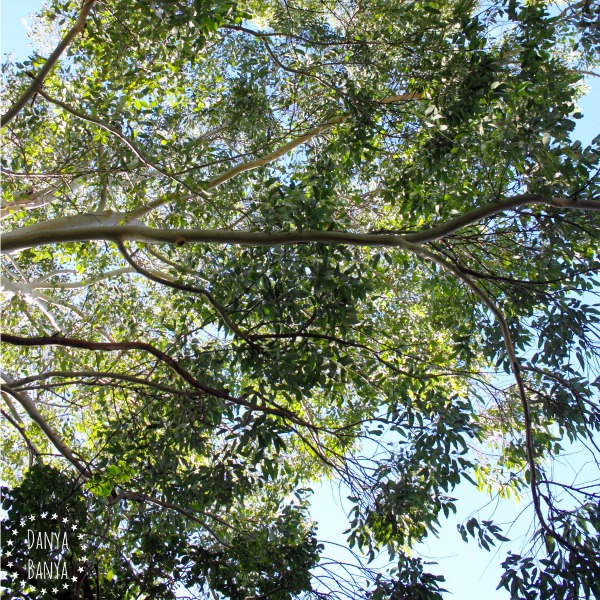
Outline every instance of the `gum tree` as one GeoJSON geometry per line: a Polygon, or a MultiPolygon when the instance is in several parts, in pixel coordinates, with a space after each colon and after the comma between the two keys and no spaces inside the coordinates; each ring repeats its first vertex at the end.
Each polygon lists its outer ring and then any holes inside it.
{"type": "MultiPolygon", "coordinates": [[[[542,1],[480,4],[470,0],[312,1],[63,1],[53,1],[40,17],[38,34],[53,48],[21,64],[6,63],[3,84],[3,428],[5,534],[15,541],[3,563],[14,598],[174,598],[178,586],[188,587],[190,597],[280,600],[291,598],[441,598],[443,582],[410,553],[456,507],[451,491],[464,479],[501,496],[526,495],[534,528],[524,552],[506,556],[501,584],[516,598],[599,597],[599,488],[591,466],[577,480],[555,478],[554,461],[575,443],[598,461],[598,378],[599,144],[584,147],[571,139],[583,75],[596,68],[599,8],[585,1],[555,7],[542,1]],[[323,477],[337,478],[350,490],[349,550],[356,560],[329,559],[307,514],[310,486],[323,477]],[[38,526],[50,533],[69,521],[69,547],[52,555],[69,570],[69,585],[58,589],[41,576],[24,583],[27,561],[44,557],[15,534],[21,519],[56,514],[38,526]],[[386,572],[368,564],[381,550],[390,553],[394,567],[386,572]]],[[[505,536],[494,522],[471,519],[459,531],[486,549],[505,536]]]]}

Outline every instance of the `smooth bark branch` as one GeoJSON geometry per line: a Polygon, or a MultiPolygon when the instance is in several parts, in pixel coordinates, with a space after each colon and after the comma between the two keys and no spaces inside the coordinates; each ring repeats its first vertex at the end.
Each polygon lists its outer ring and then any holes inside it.
{"type": "MultiPolygon", "coordinates": [[[[9,293],[14,294],[18,293],[27,294],[34,296],[37,290],[68,290],[84,288],[111,278],[134,273],[135,271],[131,268],[127,267],[110,271],[90,278],[86,280],[73,282],[57,282],[53,283],[48,281],[49,277],[45,277],[43,281],[39,279],[30,282],[26,281],[17,283],[12,282],[5,277],[2,283],[2,289],[9,293]]],[[[65,304],[59,302],[54,298],[50,298],[42,294],[40,296],[50,302],[57,303],[65,307],[65,304]]]]}
{"type": "Polygon", "coordinates": [[[1,118],[2,127],[6,126],[23,108],[28,101],[38,92],[39,92],[45,78],[53,68],[62,54],[75,38],[83,29],[90,12],[97,0],[84,0],[78,17],[74,25],[67,33],[47,60],[44,65],[28,88],[21,96],[1,118]]]}
{"type": "Polygon", "coordinates": [[[277,149],[271,153],[257,159],[240,164],[230,169],[218,176],[210,180],[203,186],[205,190],[210,190],[215,188],[241,173],[262,167],[278,159],[297,147],[307,143],[315,137],[331,128],[334,125],[346,120],[349,117],[334,117],[328,122],[313,128],[304,134],[277,149]]]}
{"type": "Polygon", "coordinates": [[[442,224],[419,232],[404,234],[389,232],[357,233],[341,231],[303,231],[265,232],[189,229],[157,229],[148,227],[136,219],[137,212],[117,213],[110,211],[59,218],[26,227],[4,234],[2,238],[2,252],[11,252],[41,245],[99,240],[116,242],[134,241],[152,244],[170,244],[181,246],[187,243],[204,243],[261,246],[273,246],[313,242],[375,247],[404,247],[408,244],[420,244],[445,237],[484,218],[527,204],[540,204],[562,209],[600,210],[600,200],[576,200],[565,198],[547,198],[537,195],[524,195],[492,203],[465,213],[442,224]]]}
{"type": "Polygon", "coordinates": [[[18,392],[10,387],[14,383],[11,377],[2,372],[1,377],[4,382],[3,391],[9,394],[20,403],[28,414],[39,426],[51,442],[62,455],[78,470],[80,474],[86,477],[91,476],[91,472],[76,458],[72,450],[63,442],[59,436],[44,418],[31,398],[26,392],[18,392]]]}
{"type": "Polygon", "coordinates": [[[547,198],[538,194],[524,194],[494,202],[457,216],[439,225],[414,233],[404,234],[404,238],[410,242],[419,244],[438,240],[444,238],[461,229],[488,217],[514,209],[520,206],[531,204],[540,204],[565,209],[600,210],[600,200],[577,200],[569,198],[547,198]]]}
{"type": "MultiPolygon", "coordinates": [[[[262,167],[278,159],[297,147],[302,145],[328,130],[333,126],[349,119],[349,116],[338,116],[331,119],[327,122],[311,129],[303,135],[282,146],[271,153],[257,159],[240,164],[232,168],[220,175],[208,181],[202,188],[206,190],[210,190],[224,183],[239,174],[247,171],[262,167]]],[[[408,93],[404,94],[391,96],[375,101],[380,104],[389,104],[398,102],[414,100],[422,98],[421,94],[413,93],[408,93]]]]}
{"type": "Polygon", "coordinates": [[[90,286],[111,278],[134,273],[133,269],[129,268],[120,268],[90,278],[86,280],[75,282],[58,282],[53,284],[47,283],[40,283],[32,282],[30,285],[34,286],[34,289],[77,289],[90,286]]]}
{"type": "Polygon", "coordinates": [[[13,212],[21,210],[33,210],[51,202],[50,195],[53,195],[56,191],[56,187],[50,187],[28,194],[26,193],[19,196],[8,202],[4,200],[0,200],[0,218],[3,218],[9,215],[13,212]]]}
{"type": "MultiPolygon", "coordinates": [[[[334,117],[327,122],[311,129],[307,132],[268,154],[259,158],[241,163],[233,167],[203,184],[202,190],[209,191],[219,186],[242,173],[262,167],[280,158],[299,146],[307,143],[317,136],[328,130],[334,125],[349,120],[350,115],[334,117]]],[[[390,96],[373,102],[380,104],[389,104],[422,99],[422,94],[416,93],[405,93],[405,94],[390,96]]],[[[158,199],[134,210],[130,214],[140,217],[167,203],[166,199],[158,199]]],[[[209,198],[210,204],[214,206],[209,198]]]]}

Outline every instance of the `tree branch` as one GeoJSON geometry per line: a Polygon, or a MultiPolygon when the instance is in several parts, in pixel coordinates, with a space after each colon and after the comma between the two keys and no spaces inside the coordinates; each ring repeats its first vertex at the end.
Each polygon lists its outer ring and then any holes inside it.
{"type": "Polygon", "coordinates": [[[24,107],[29,100],[37,93],[39,93],[44,80],[49,73],[53,68],[62,54],[75,38],[83,29],[88,16],[90,12],[97,0],[84,0],[81,7],[78,17],[74,25],[63,38],[25,92],[21,96],[0,119],[2,127],[6,126],[24,107]]]}
{"type": "Polygon", "coordinates": [[[147,167],[155,170],[162,175],[180,184],[193,194],[208,199],[207,194],[202,190],[192,188],[180,178],[170,173],[158,164],[146,157],[141,151],[136,144],[123,134],[115,127],[100,120],[80,112],[63,102],[54,98],[44,91],[40,89],[38,94],[50,102],[64,109],[65,111],[79,119],[92,123],[109,132],[118,139],[147,167]]]}
{"type": "MultiPolygon", "coordinates": [[[[135,271],[131,268],[120,268],[107,272],[103,273],[86,280],[75,282],[67,282],[47,283],[36,281],[25,284],[33,290],[46,289],[76,289],[86,287],[110,278],[132,273],[135,271]]],[[[17,288],[18,288],[20,284],[12,284],[17,288]]],[[[45,279],[49,279],[47,275],[45,279]]]]}
{"type": "MultiPolygon", "coordinates": [[[[198,396],[204,393],[196,391],[179,389],[171,386],[168,386],[130,375],[113,372],[81,371],[51,371],[23,378],[14,382],[13,388],[22,388],[28,384],[34,382],[57,377],[66,378],[80,378],[93,379],[97,380],[91,385],[105,385],[104,380],[111,379],[120,380],[153,388],[170,394],[187,396],[189,397],[198,396]]],[[[64,386],[70,383],[65,381],[64,386]]]]}
{"type": "MultiPolygon", "coordinates": [[[[34,458],[40,457],[40,452],[27,435],[24,430],[23,423],[18,422],[14,419],[7,413],[3,410],[0,410],[0,414],[6,418],[9,423],[15,428],[24,440],[28,449],[29,454],[30,458],[29,463],[30,468],[33,464],[34,458]]],[[[2,392],[3,398],[4,396],[6,400],[7,393],[2,392]]]]}
{"type": "Polygon", "coordinates": [[[120,252],[127,262],[136,272],[157,283],[174,289],[204,296],[219,314],[229,329],[236,335],[247,342],[250,346],[257,350],[261,349],[232,321],[224,307],[219,303],[209,291],[203,288],[189,285],[184,283],[174,282],[159,276],[145,269],[136,263],[126,249],[122,242],[116,242],[120,252]]]}
{"type": "MultiPolygon", "coordinates": [[[[530,476],[529,482],[535,512],[544,531],[554,538],[564,547],[577,554],[584,549],[575,546],[548,524],[542,511],[540,491],[538,487],[537,468],[535,457],[535,450],[533,438],[533,430],[528,398],[526,394],[525,387],[521,373],[521,369],[508,323],[501,310],[486,293],[462,271],[459,266],[453,264],[424,248],[415,244],[411,249],[418,255],[435,263],[454,275],[472,290],[475,294],[492,313],[498,322],[507,352],[511,368],[517,387],[523,411],[525,430],[525,441],[526,453],[530,476]]],[[[600,574],[600,569],[591,565],[595,573],[600,574]]]]}
{"type": "Polygon", "coordinates": [[[192,511],[169,502],[161,500],[143,493],[135,492],[122,492],[111,498],[112,503],[123,499],[145,501],[167,509],[172,510],[199,524],[203,527],[222,545],[227,548],[231,548],[231,545],[226,542],[204,521],[198,518],[192,511]]]}
{"type": "MultiPolygon", "coordinates": [[[[525,195],[491,203],[454,218],[443,224],[417,232],[402,235],[393,231],[387,232],[357,233],[341,231],[325,231],[303,230],[272,232],[233,231],[218,229],[209,230],[195,229],[157,229],[148,227],[137,220],[138,210],[127,213],[116,213],[112,211],[58,218],[3,234],[2,249],[4,253],[47,244],[101,240],[117,242],[134,241],[152,244],[173,244],[179,246],[189,243],[209,243],[257,246],[273,246],[312,242],[374,247],[407,247],[406,244],[418,244],[440,239],[480,220],[525,204],[541,204],[561,209],[600,210],[600,201],[563,198],[547,198],[537,195],[525,195]]],[[[246,163],[233,169],[247,170],[259,166],[246,163]]]]}
{"type": "Polygon", "coordinates": [[[312,425],[286,409],[280,407],[274,408],[264,405],[259,405],[245,399],[252,394],[247,394],[243,397],[239,398],[232,396],[227,389],[218,389],[201,383],[179,364],[179,362],[168,354],[145,342],[95,342],[79,339],[54,336],[24,337],[7,334],[2,334],[2,341],[14,345],[26,347],[45,346],[57,346],[77,348],[93,351],[122,351],[137,350],[147,352],[154,356],[169,367],[183,379],[197,389],[207,394],[250,409],[274,415],[310,429],[312,425]]]}
{"type": "Polygon", "coordinates": [[[273,51],[266,37],[267,36],[258,36],[262,42],[268,54],[275,64],[285,71],[305,77],[307,77],[316,80],[324,86],[330,89],[341,96],[351,98],[351,96],[335,86],[326,81],[317,75],[290,67],[287,66],[282,63],[273,51]]]}
{"type": "Polygon", "coordinates": [[[446,222],[415,233],[404,234],[405,239],[410,242],[419,244],[438,240],[444,238],[461,229],[491,216],[514,209],[520,206],[531,204],[540,204],[565,209],[600,210],[600,200],[583,200],[568,198],[547,198],[538,194],[524,194],[490,203],[453,218],[446,222]]]}
{"type": "Polygon", "coordinates": [[[91,476],[90,470],[81,463],[75,456],[73,452],[60,438],[41,414],[30,396],[25,392],[18,392],[10,387],[15,381],[9,376],[3,372],[1,374],[2,379],[5,383],[2,390],[9,394],[18,401],[29,415],[40,427],[54,446],[78,471],[82,475],[87,478],[91,476]]]}
{"type": "Polygon", "coordinates": [[[241,173],[262,167],[278,159],[297,147],[307,143],[315,137],[331,128],[334,125],[346,120],[349,117],[340,117],[338,116],[321,125],[316,126],[304,134],[285,144],[276,150],[262,157],[235,166],[218,176],[210,180],[204,185],[204,189],[210,190],[215,188],[241,173]]]}

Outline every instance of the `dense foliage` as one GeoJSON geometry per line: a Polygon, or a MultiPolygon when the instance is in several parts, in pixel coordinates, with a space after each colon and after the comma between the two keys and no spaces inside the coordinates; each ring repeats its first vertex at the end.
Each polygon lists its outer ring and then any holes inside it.
{"type": "MultiPolygon", "coordinates": [[[[45,49],[22,64],[5,63],[3,85],[3,438],[3,535],[12,542],[2,561],[10,598],[111,599],[187,597],[280,600],[296,598],[439,599],[445,584],[410,551],[456,509],[452,491],[463,480],[497,495],[528,497],[533,525],[529,542],[506,556],[501,584],[516,598],[600,598],[599,375],[600,143],[585,147],[571,139],[583,75],[596,67],[600,49],[599,6],[588,0],[555,6],[543,0],[243,0],[51,1],[35,27],[45,49]],[[350,505],[348,544],[362,560],[330,559],[308,514],[311,486],[325,476],[343,481],[350,505]],[[48,560],[48,550],[30,546],[22,528],[27,522],[67,540],[49,554],[68,570],[68,580],[26,576],[28,562],[48,560]],[[579,478],[562,478],[553,461],[572,446],[592,453],[579,478]],[[369,560],[388,551],[393,568],[377,570],[369,560]]],[[[487,550],[506,536],[495,522],[472,519],[459,528],[463,537],[487,550]]]]}

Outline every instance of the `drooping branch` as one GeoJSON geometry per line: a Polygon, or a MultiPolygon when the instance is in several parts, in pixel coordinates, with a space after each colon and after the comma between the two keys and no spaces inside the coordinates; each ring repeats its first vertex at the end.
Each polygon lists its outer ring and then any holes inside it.
{"type": "Polygon", "coordinates": [[[150,354],[168,366],[184,380],[195,388],[207,394],[223,399],[234,400],[227,390],[213,388],[201,383],[179,364],[177,360],[149,343],[136,341],[120,342],[93,342],[86,340],[54,336],[26,337],[15,336],[10,334],[2,334],[2,341],[14,345],[27,347],[44,346],[57,346],[84,349],[86,350],[111,352],[116,351],[132,351],[139,350],[150,354]]]}
{"type": "MultiPolygon", "coordinates": [[[[525,448],[530,477],[529,482],[535,512],[544,531],[566,548],[576,555],[580,553],[581,548],[575,546],[548,524],[546,518],[542,512],[541,497],[538,485],[537,466],[535,456],[535,447],[533,437],[533,428],[530,410],[524,382],[521,374],[522,368],[516,353],[515,347],[507,320],[503,313],[490,296],[456,265],[435,254],[422,246],[414,245],[410,249],[420,256],[438,265],[455,276],[474,292],[479,299],[492,313],[498,323],[506,349],[511,369],[517,388],[523,412],[525,436],[525,448]]],[[[592,564],[592,569],[600,576],[600,569],[592,564]]]]}
{"type": "Polygon", "coordinates": [[[2,127],[6,126],[23,108],[30,99],[37,93],[39,93],[44,80],[56,64],[62,54],[75,38],[83,29],[92,8],[96,4],[97,0],[83,0],[81,8],[77,19],[74,25],[67,33],[47,60],[41,70],[27,89],[0,119],[2,127]]]}
{"type": "Polygon", "coordinates": [[[2,569],[7,571],[11,573],[15,573],[21,577],[25,581],[32,584],[38,586],[42,583],[35,577],[30,577],[27,569],[21,566],[14,561],[11,557],[5,555],[0,558],[0,565],[2,569]]]}

